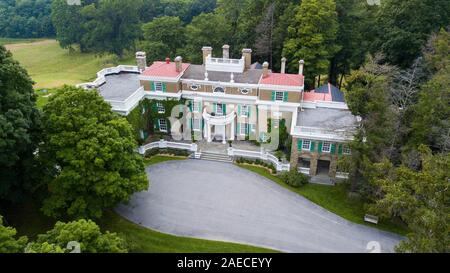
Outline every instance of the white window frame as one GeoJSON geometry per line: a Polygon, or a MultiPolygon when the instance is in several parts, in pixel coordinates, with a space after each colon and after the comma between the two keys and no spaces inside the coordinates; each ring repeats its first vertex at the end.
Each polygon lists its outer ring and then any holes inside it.
{"type": "Polygon", "coordinates": [[[154,82],[155,90],[155,91],[159,91],[162,92],[163,90],[163,82],[154,82]]]}
{"type": "Polygon", "coordinates": [[[349,146],[349,145],[344,144],[342,147],[342,151],[344,155],[351,155],[351,150],[349,146]]]}
{"type": "Polygon", "coordinates": [[[239,133],[241,136],[245,136],[246,135],[247,127],[248,125],[245,123],[240,123],[240,129],[239,127],[240,131],[239,133]]]}
{"type": "Polygon", "coordinates": [[[222,116],[225,115],[223,107],[223,104],[219,103],[218,103],[216,105],[216,113],[214,113],[218,116],[222,116]],[[220,112],[219,110],[220,107],[220,112]]]}
{"type": "Polygon", "coordinates": [[[220,93],[224,94],[225,92],[225,87],[221,86],[217,86],[213,89],[213,93],[220,93]],[[223,90],[223,92],[221,91],[216,91],[218,88],[219,90],[219,88],[223,90]]]}
{"type": "Polygon", "coordinates": [[[163,104],[164,103],[158,102],[156,102],[157,110],[158,113],[160,114],[164,114],[165,112],[165,108],[163,104]]]}
{"type": "Polygon", "coordinates": [[[200,111],[200,103],[199,101],[195,101],[195,99],[192,103],[192,111],[196,113],[199,113],[200,111]]]}
{"type": "Polygon", "coordinates": [[[167,121],[165,119],[161,118],[162,119],[158,119],[159,129],[160,132],[168,132],[168,128],[167,121]],[[162,128],[165,127],[165,129],[162,128]]]}
{"type": "Polygon", "coordinates": [[[192,121],[192,130],[195,131],[201,131],[201,119],[195,119],[195,117],[192,121]],[[198,125],[197,127],[196,129],[196,125],[198,125]]]}
{"type": "Polygon", "coordinates": [[[249,115],[249,109],[250,109],[249,105],[241,105],[241,110],[240,112],[241,116],[246,117],[250,116],[249,115]]]}
{"type": "Polygon", "coordinates": [[[251,91],[251,89],[249,88],[240,88],[240,90],[241,94],[246,95],[250,93],[251,91]]]}
{"type": "Polygon", "coordinates": [[[284,100],[284,92],[282,91],[275,91],[275,101],[283,102],[284,100]],[[279,95],[281,94],[281,99],[279,99],[279,95]]]}
{"type": "Polygon", "coordinates": [[[190,87],[191,90],[194,91],[199,91],[197,90],[201,88],[201,86],[197,84],[191,84],[190,87]]]}
{"type": "Polygon", "coordinates": [[[303,140],[302,143],[302,150],[309,151],[311,150],[311,140],[303,140]],[[305,143],[308,143],[308,145],[306,149],[305,143]]]}
{"type": "Polygon", "coordinates": [[[329,153],[331,152],[331,149],[332,143],[327,141],[324,141],[322,144],[322,152],[329,153]],[[327,144],[328,149],[325,149],[326,145],[327,144]]]}

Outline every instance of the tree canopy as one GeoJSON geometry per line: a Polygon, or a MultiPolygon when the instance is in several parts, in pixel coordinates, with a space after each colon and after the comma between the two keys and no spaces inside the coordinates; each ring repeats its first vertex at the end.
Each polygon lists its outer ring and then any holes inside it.
{"type": "Polygon", "coordinates": [[[127,201],[133,192],[145,190],[148,186],[148,181],[144,171],[143,159],[135,152],[137,144],[131,127],[125,118],[120,117],[111,111],[111,106],[96,92],[65,86],[52,97],[44,108],[43,119],[43,125],[45,133],[43,141],[39,148],[40,159],[47,168],[48,182],[48,196],[44,202],[43,210],[46,215],[57,217],[65,214],[71,217],[101,217],[103,209],[112,208],[120,202],[127,201]]]}
{"type": "Polygon", "coordinates": [[[15,238],[17,233],[17,231],[13,228],[4,226],[3,219],[3,218],[0,214],[0,253],[18,253],[23,252],[23,251],[28,240],[27,238],[23,236],[17,239],[15,238]]]}

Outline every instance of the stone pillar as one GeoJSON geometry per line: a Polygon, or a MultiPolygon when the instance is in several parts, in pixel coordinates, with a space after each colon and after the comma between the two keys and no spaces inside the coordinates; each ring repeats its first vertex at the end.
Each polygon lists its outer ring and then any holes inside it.
{"type": "Polygon", "coordinates": [[[242,55],[245,61],[245,69],[249,69],[251,65],[252,59],[252,50],[247,48],[244,48],[242,51],[242,55]]]}
{"type": "Polygon", "coordinates": [[[329,175],[331,178],[335,178],[336,176],[338,160],[338,157],[335,155],[334,154],[331,158],[329,173],[329,175]]]}
{"type": "Polygon", "coordinates": [[[222,143],[225,144],[226,144],[226,125],[222,125],[224,126],[223,131],[223,135],[222,138],[223,136],[222,143]]]}
{"type": "Polygon", "coordinates": [[[317,175],[318,159],[319,155],[317,153],[313,153],[311,154],[310,165],[310,175],[313,176],[317,175]]]}
{"type": "Polygon", "coordinates": [[[230,47],[229,45],[225,45],[222,47],[223,51],[223,59],[229,59],[230,57],[229,51],[230,47]]]}
{"type": "Polygon", "coordinates": [[[284,56],[281,60],[281,73],[284,74],[285,74],[286,66],[286,62],[287,60],[284,56]]]}
{"type": "Polygon", "coordinates": [[[230,136],[230,140],[233,141],[234,141],[235,137],[235,119],[233,119],[230,126],[231,127],[230,130],[231,128],[230,134],[231,132],[230,136]]]}
{"type": "Polygon", "coordinates": [[[262,77],[265,78],[268,76],[269,72],[269,64],[268,62],[264,62],[263,65],[263,70],[262,77]]]}
{"type": "Polygon", "coordinates": [[[299,75],[303,75],[304,67],[304,62],[305,64],[304,60],[300,60],[299,63],[299,75]]]}
{"type": "Polygon", "coordinates": [[[146,68],[147,62],[146,56],[146,53],[142,51],[138,51],[140,52],[136,52],[136,60],[138,69],[141,74],[146,68]]]}
{"type": "Polygon", "coordinates": [[[206,63],[206,59],[210,54],[212,58],[212,49],[213,51],[212,47],[206,46],[205,45],[202,49],[203,55],[203,65],[207,64],[206,63]]]}
{"type": "Polygon", "coordinates": [[[213,125],[208,124],[207,129],[207,142],[212,142],[211,131],[212,130],[211,127],[213,125]]]}
{"type": "Polygon", "coordinates": [[[298,167],[298,163],[299,153],[297,145],[298,139],[298,138],[293,137],[292,140],[291,148],[290,165],[291,170],[296,170],[298,167]]]}

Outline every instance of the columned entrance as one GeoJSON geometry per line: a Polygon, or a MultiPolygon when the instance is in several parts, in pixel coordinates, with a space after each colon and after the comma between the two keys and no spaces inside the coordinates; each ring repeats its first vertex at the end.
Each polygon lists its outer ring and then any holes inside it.
{"type": "Polygon", "coordinates": [[[214,138],[216,140],[221,140],[223,144],[226,144],[227,140],[234,140],[235,136],[235,119],[236,115],[234,111],[228,115],[218,116],[214,116],[207,113],[205,108],[203,113],[203,117],[205,122],[204,131],[204,136],[207,140],[207,142],[212,142],[214,138]]]}

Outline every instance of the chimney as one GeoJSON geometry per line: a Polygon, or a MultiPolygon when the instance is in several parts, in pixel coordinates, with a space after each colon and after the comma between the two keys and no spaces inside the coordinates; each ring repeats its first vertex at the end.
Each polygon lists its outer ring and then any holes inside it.
{"type": "Polygon", "coordinates": [[[165,60],[166,64],[170,64],[170,60],[171,61],[169,57],[168,56],[165,60]]]}
{"type": "Polygon", "coordinates": [[[285,74],[286,64],[287,59],[284,57],[281,59],[281,73],[284,74],[285,74]]]}
{"type": "Polygon", "coordinates": [[[136,59],[137,65],[139,72],[143,72],[146,68],[147,62],[146,57],[146,53],[141,51],[137,52],[136,53],[136,59]]]}
{"type": "Polygon", "coordinates": [[[212,49],[213,51],[212,47],[206,46],[205,45],[202,49],[203,55],[203,62],[204,66],[206,64],[206,60],[209,55],[212,55],[212,49]]]}
{"type": "Polygon", "coordinates": [[[223,59],[229,59],[230,57],[229,51],[230,47],[229,45],[225,45],[222,47],[223,51],[223,59]]]}
{"type": "Polygon", "coordinates": [[[244,48],[242,51],[242,57],[244,58],[245,62],[245,69],[249,69],[251,66],[252,58],[251,53],[252,55],[252,50],[247,48],[244,48]]]}
{"type": "Polygon", "coordinates": [[[300,60],[299,63],[299,75],[303,75],[304,65],[304,60],[300,60]]]}
{"type": "Polygon", "coordinates": [[[182,58],[181,56],[177,56],[175,59],[176,71],[178,72],[182,72],[182,58]]]}
{"type": "Polygon", "coordinates": [[[266,78],[268,76],[269,70],[269,64],[267,61],[263,63],[263,78],[266,78]]]}

